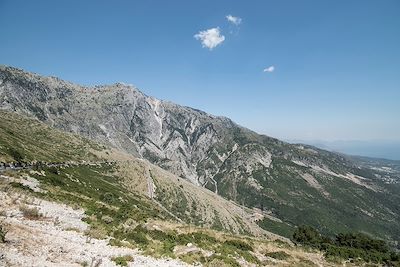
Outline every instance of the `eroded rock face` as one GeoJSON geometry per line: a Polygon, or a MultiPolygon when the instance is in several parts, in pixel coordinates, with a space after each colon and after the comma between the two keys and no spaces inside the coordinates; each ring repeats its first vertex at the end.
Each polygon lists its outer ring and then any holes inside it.
{"type": "Polygon", "coordinates": [[[0,76],[1,80],[0,89],[0,107],[33,116],[55,127],[71,132],[77,133],[99,141],[104,142],[137,156],[145,158],[180,176],[184,177],[197,184],[204,184],[209,176],[213,176],[217,166],[209,166],[209,170],[205,170],[205,174],[199,175],[198,163],[207,158],[211,147],[216,143],[221,142],[222,130],[227,127],[238,127],[228,119],[210,115],[200,111],[156,99],[145,95],[133,86],[120,83],[111,85],[91,87],[84,87],[69,83],[53,77],[44,77],[8,67],[1,67],[0,76]]]}

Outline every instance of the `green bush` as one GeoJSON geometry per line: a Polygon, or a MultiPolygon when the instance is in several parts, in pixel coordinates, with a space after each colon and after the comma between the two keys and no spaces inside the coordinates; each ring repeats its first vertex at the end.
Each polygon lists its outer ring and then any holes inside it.
{"type": "Polygon", "coordinates": [[[113,257],[112,259],[116,264],[117,265],[124,266],[128,266],[128,262],[129,262],[133,261],[133,257],[129,255],[127,255],[123,256],[113,257]]]}
{"type": "Polygon", "coordinates": [[[336,243],[338,246],[342,246],[356,248],[364,250],[374,250],[380,252],[385,253],[389,252],[389,249],[385,241],[381,240],[373,239],[366,235],[361,233],[350,233],[342,234],[343,233],[336,235],[336,243]]]}
{"type": "Polygon", "coordinates": [[[172,256],[173,254],[174,247],[176,246],[176,243],[172,241],[168,240],[165,240],[163,243],[162,250],[163,248],[163,254],[165,255],[172,256]]]}
{"type": "Polygon", "coordinates": [[[126,234],[126,238],[128,241],[132,241],[136,244],[145,246],[149,244],[149,240],[147,238],[145,233],[138,231],[134,230],[134,231],[129,232],[126,234]]]}
{"type": "Polygon", "coordinates": [[[300,244],[310,246],[316,248],[320,248],[320,247],[323,242],[323,238],[319,232],[317,230],[310,226],[304,226],[304,225],[299,227],[294,231],[292,240],[297,244],[300,244]]]}
{"type": "Polygon", "coordinates": [[[11,182],[10,184],[13,188],[17,188],[28,191],[33,192],[33,190],[29,187],[18,182],[11,182]]]}
{"type": "Polygon", "coordinates": [[[205,233],[201,232],[192,232],[194,233],[183,234],[179,235],[177,240],[179,244],[185,245],[188,243],[194,243],[200,247],[204,248],[208,248],[218,242],[217,239],[205,233]]]}

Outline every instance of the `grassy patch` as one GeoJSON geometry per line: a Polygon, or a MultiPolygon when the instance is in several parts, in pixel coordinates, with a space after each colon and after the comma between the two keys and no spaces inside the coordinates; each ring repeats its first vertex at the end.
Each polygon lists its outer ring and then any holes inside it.
{"type": "Polygon", "coordinates": [[[10,184],[13,188],[17,188],[23,190],[33,192],[33,190],[29,187],[18,182],[11,182],[10,184]]]}
{"type": "Polygon", "coordinates": [[[265,257],[266,256],[279,260],[285,260],[291,257],[290,255],[283,251],[278,251],[274,252],[269,252],[265,253],[265,257]]]}
{"type": "Polygon", "coordinates": [[[207,260],[201,252],[194,252],[196,253],[191,253],[180,255],[179,258],[180,259],[185,262],[189,264],[195,264],[199,263],[204,264],[207,260]]]}
{"type": "Polygon", "coordinates": [[[10,112],[0,111],[1,120],[0,123],[0,157],[1,161],[6,162],[15,161],[19,162],[24,161],[37,161],[60,162],[71,160],[97,160],[97,158],[91,151],[95,150],[100,151],[105,148],[77,135],[63,132],[52,128],[36,120],[10,112]]]}
{"type": "Polygon", "coordinates": [[[208,262],[205,266],[210,267],[218,266],[225,267],[240,267],[240,264],[233,258],[226,255],[215,255],[215,254],[211,256],[208,262]]]}
{"type": "Polygon", "coordinates": [[[237,249],[244,251],[253,251],[253,247],[246,242],[241,240],[237,240],[233,239],[234,240],[228,240],[224,242],[224,245],[229,246],[231,246],[237,249]]]}

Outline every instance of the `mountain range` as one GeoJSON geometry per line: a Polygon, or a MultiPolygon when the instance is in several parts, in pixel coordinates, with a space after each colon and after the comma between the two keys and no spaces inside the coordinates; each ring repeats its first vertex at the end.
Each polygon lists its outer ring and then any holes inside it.
{"type": "MultiPolygon", "coordinates": [[[[288,237],[295,227],[303,224],[310,225],[329,235],[344,231],[357,230],[395,243],[400,241],[400,166],[398,162],[347,156],[302,144],[290,144],[271,137],[259,134],[237,124],[228,118],[215,116],[202,111],[161,100],[144,94],[138,88],[121,83],[89,87],[68,82],[55,77],[46,77],[7,66],[0,66],[0,110],[36,119],[52,128],[86,138],[111,148],[121,154],[140,160],[145,160],[157,168],[158,177],[163,177],[164,184],[174,181],[170,187],[155,183],[157,200],[173,217],[198,224],[214,224],[209,221],[196,218],[196,210],[189,203],[180,211],[173,207],[192,196],[189,189],[183,194],[170,194],[167,188],[177,187],[179,178],[185,183],[185,188],[199,188],[193,199],[193,203],[202,198],[216,198],[218,202],[234,203],[231,207],[256,210],[262,216],[257,222],[262,229],[288,237]]],[[[240,223],[233,217],[227,211],[225,218],[230,218],[230,228],[237,228],[240,223]]],[[[131,182],[127,171],[125,183],[131,182]]]]}

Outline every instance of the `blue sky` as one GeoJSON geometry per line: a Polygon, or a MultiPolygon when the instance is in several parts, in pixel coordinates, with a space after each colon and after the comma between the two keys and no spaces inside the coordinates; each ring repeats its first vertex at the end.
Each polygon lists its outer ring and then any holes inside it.
{"type": "Polygon", "coordinates": [[[265,1],[150,1],[39,1],[0,0],[0,64],[10,65],[46,75],[52,75],[86,85],[107,84],[119,81],[133,84],[149,95],[204,110],[210,113],[227,116],[240,124],[262,133],[285,139],[318,140],[400,140],[400,0],[373,1],[363,0],[265,1]],[[219,44],[211,50],[204,46],[194,36],[200,32],[215,28],[219,29],[219,44]],[[225,18],[228,14],[242,19],[237,26],[225,18]],[[273,72],[262,72],[266,67],[274,66],[273,72]]]}

